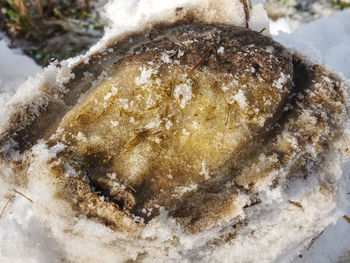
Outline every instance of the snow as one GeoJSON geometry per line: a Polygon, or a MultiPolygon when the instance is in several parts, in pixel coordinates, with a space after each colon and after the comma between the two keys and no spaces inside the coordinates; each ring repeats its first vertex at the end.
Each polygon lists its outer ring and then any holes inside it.
{"type": "MultiPolygon", "coordinates": [[[[282,33],[273,37],[278,41],[284,45],[295,49],[311,58],[317,63],[326,64],[336,71],[342,73],[345,77],[350,78],[350,22],[349,24],[350,16],[350,12],[345,10],[346,11],[336,12],[332,17],[320,19],[312,22],[298,29],[290,34],[282,33]]],[[[281,31],[290,32],[290,28],[288,24],[282,25],[280,24],[281,31]]],[[[272,33],[275,33],[277,29],[274,28],[272,33]]]]}
{"type": "Polygon", "coordinates": [[[228,23],[243,25],[244,21],[242,16],[243,12],[239,1],[225,0],[214,1],[204,0],[180,0],[176,1],[148,0],[120,1],[116,0],[114,1],[109,1],[105,7],[106,15],[109,21],[109,27],[108,31],[114,31],[110,34],[117,34],[122,32],[136,29],[147,26],[148,24],[162,21],[166,21],[170,22],[174,21],[174,11],[177,8],[182,7],[186,9],[192,7],[198,8],[198,17],[206,17],[207,20],[213,22],[218,21],[223,16],[225,16],[225,21],[228,23]],[[240,10],[240,14],[236,16],[229,15],[232,13],[237,13],[238,8],[240,10]],[[206,12],[206,16],[202,16],[203,12],[206,12]]]}
{"type": "MultiPolygon", "coordinates": [[[[33,198],[33,203],[18,195],[0,220],[0,262],[62,262],[67,256],[74,262],[116,262],[115,252],[106,245],[116,242],[115,233],[103,225],[84,218],[75,221],[73,215],[66,214],[65,205],[54,198],[55,191],[44,168],[47,161],[65,148],[65,144],[59,144],[50,148],[42,141],[32,148],[37,160],[28,168],[41,179],[33,180],[26,189],[17,189],[33,198]],[[42,210],[48,204],[52,204],[52,214],[42,210]],[[66,235],[61,230],[73,226],[73,232],[66,235]],[[95,245],[97,237],[101,245],[95,245]]],[[[300,235],[299,226],[322,230],[327,225],[338,220],[336,225],[329,226],[308,252],[302,246],[293,248],[276,262],[289,262],[298,250],[304,258],[295,258],[293,262],[335,262],[349,249],[350,237],[349,233],[350,225],[340,217],[342,210],[350,214],[349,205],[344,197],[349,191],[350,179],[347,173],[343,180],[343,188],[340,194],[343,198],[334,206],[333,200],[327,200],[317,188],[303,192],[303,181],[294,181],[290,184],[292,191],[285,193],[296,202],[305,197],[301,204],[306,213],[301,213],[300,209],[292,205],[282,212],[274,210],[275,203],[286,197],[277,189],[266,193],[266,198],[271,201],[266,207],[266,211],[275,211],[263,215],[248,227],[246,235],[239,235],[234,246],[228,248],[222,247],[210,258],[205,260],[212,262],[231,262],[233,257],[239,262],[248,259],[256,260],[260,258],[259,254],[245,244],[253,244],[270,252],[264,258],[265,263],[278,255],[280,245],[274,238],[282,233],[288,234],[283,241],[288,243],[288,239],[300,235]],[[265,224],[270,227],[269,231],[259,229],[265,224]],[[328,218],[323,221],[316,221],[323,215],[328,218]],[[291,230],[286,228],[294,223],[295,229],[291,230]],[[320,204],[323,208],[320,216],[320,204]]],[[[120,1],[114,0],[106,4],[106,17],[109,21],[109,28],[104,38],[90,50],[90,54],[102,47],[110,39],[127,31],[137,30],[148,27],[153,23],[163,21],[173,22],[175,18],[173,12],[177,7],[196,8],[198,19],[205,17],[205,22],[223,21],[230,24],[243,25],[244,14],[239,1],[182,0],[178,1],[162,0],[144,0],[120,1]]],[[[320,63],[324,63],[350,79],[350,12],[337,12],[333,17],[315,21],[294,32],[285,20],[281,19],[270,24],[271,34],[284,45],[295,48],[320,63]]],[[[17,93],[13,96],[17,86],[30,76],[42,71],[33,61],[15,51],[8,49],[5,41],[0,41],[0,58],[0,71],[0,129],[5,126],[8,120],[2,116],[15,109],[5,109],[5,103],[23,105],[34,98],[37,105],[44,103],[47,97],[42,97],[37,89],[44,83],[49,83],[48,92],[58,89],[58,94],[64,94],[63,85],[73,77],[69,69],[82,57],[70,60],[59,69],[54,65],[49,66],[40,74],[20,86],[17,93]]],[[[144,238],[156,238],[163,241],[171,240],[173,234],[181,231],[162,208],[158,217],[153,220],[141,234],[144,238]]],[[[178,263],[191,260],[175,249],[198,248],[208,237],[217,235],[215,228],[212,233],[206,232],[194,237],[183,234],[180,241],[181,247],[168,251],[169,255],[179,256],[178,263]]],[[[256,4],[251,11],[250,27],[258,31],[266,27],[264,34],[268,34],[267,16],[262,8],[261,1],[252,1],[256,4]]],[[[190,81],[175,87],[174,95],[182,109],[194,98],[190,81]]],[[[2,188],[0,192],[2,198],[12,187],[7,176],[12,168],[0,162],[0,169],[2,188]]],[[[155,72],[146,68],[140,68],[140,77],[134,80],[136,85],[144,86],[155,72]]],[[[247,99],[240,89],[233,98],[243,109],[247,104],[247,99]]],[[[141,244],[120,244],[118,260],[123,261],[123,249],[141,244]]],[[[197,184],[177,189],[180,195],[197,189],[197,184]]],[[[201,164],[202,174],[208,180],[210,172],[204,159],[201,164]]],[[[279,89],[288,77],[282,74],[275,87],[279,89]]],[[[339,174],[341,167],[334,167],[331,161],[328,169],[335,174],[339,174]]],[[[153,252],[163,256],[159,243],[153,243],[156,247],[153,252]]],[[[160,125],[161,121],[147,124],[145,128],[154,128],[160,125]]],[[[129,108],[127,99],[119,99],[125,109],[129,108]]],[[[237,202],[244,204],[248,201],[241,195],[237,202]]],[[[166,129],[170,129],[173,124],[169,119],[165,124],[166,129]]],[[[117,89],[106,95],[106,100],[117,93],[117,89]]],[[[119,126],[117,121],[110,121],[113,127],[119,126]]],[[[76,136],[82,140],[86,137],[81,133],[76,136]]],[[[134,169],[143,169],[142,162],[134,169]]],[[[190,133],[184,129],[183,134],[190,137],[190,133]]],[[[0,203],[2,208],[7,199],[3,199],[0,203]]],[[[241,212],[232,210],[230,216],[241,212]]],[[[168,58],[165,53],[163,60],[167,62],[168,58]]],[[[75,170],[71,167],[70,171],[74,176],[75,170]]],[[[220,47],[218,53],[225,52],[220,47]]],[[[140,157],[135,153],[135,161],[140,157]]],[[[344,171],[349,171],[349,167],[344,167],[344,171]]],[[[168,179],[174,178],[169,174],[168,179]]],[[[229,90],[223,87],[223,91],[229,90]]],[[[290,142],[295,145],[295,141],[290,142]]]]}
{"type": "Polygon", "coordinates": [[[249,28],[251,28],[251,29],[259,32],[264,31],[269,32],[269,24],[267,23],[268,19],[267,14],[262,4],[257,4],[253,6],[253,8],[249,11],[250,13],[249,28]]]}
{"type": "MultiPolygon", "coordinates": [[[[183,18],[188,10],[195,10],[191,13],[197,22],[212,23],[220,23],[231,24],[241,26],[245,26],[245,15],[240,0],[179,0],[175,1],[167,0],[135,0],[131,1],[109,0],[105,6],[105,12],[104,19],[107,25],[105,29],[106,31],[104,37],[95,45],[91,48],[87,55],[92,54],[101,48],[113,38],[125,34],[126,32],[139,31],[148,28],[153,24],[162,23],[170,24],[179,19],[183,18]],[[182,10],[178,15],[176,11],[179,8],[182,10]]],[[[252,0],[253,7],[251,11],[249,25],[253,29],[259,31],[264,28],[269,29],[268,19],[266,13],[263,9],[264,0],[252,0]]],[[[264,34],[268,34],[268,30],[265,30],[264,34]]]]}
{"type": "Polygon", "coordinates": [[[288,34],[292,32],[292,30],[288,22],[284,17],[277,19],[276,21],[270,20],[269,25],[270,29],[270,33],[273,35],[278,35],[278,34],[283,32],[288,34]]]}
{"type": "Polygon", "coordinates": [[[0,119],[7,101],[12,97],[15,92],[16,88],[31,76],[42,71],[41,67],[35,64],[35,62],[26,56],[22,54],[21,50],[13,49],[8,48],[8,42],[5,37],[0,34],[0,39],[3,38],[0,42],[0,107],[0,119]]]}

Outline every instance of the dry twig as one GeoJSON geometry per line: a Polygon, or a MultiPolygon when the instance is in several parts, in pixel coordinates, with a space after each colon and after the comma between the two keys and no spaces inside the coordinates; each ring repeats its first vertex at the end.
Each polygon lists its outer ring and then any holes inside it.
{"type": "Polygon", "coordinates": [[[249,17],[249,11],[248,7],[247,2],[246,0],[240,0],[244,7],[245,16],[246,24],[246,28],[249,28],[249,23],[248,25],[249,17]]]}
{"type": "Polygon", "coordinates": [[[190,78],[189,77],[196,69],[206,58],[214,47],[214,45],[211,45],[209,48],[198,63],[193,67],[191,71],[188,72],[186,79],[190,78]]]}
{"type": "Polygon", "coordinates": [[[10,201],[11,203],[13,199],[15,196],[15,194],[16,193],[12,194],[6,203],[2,210],[0,214],[0,218],[1,218],[5,211],[7,207],[10,203],[10,201]]]}
{"type": "Polygon", "coordinates": [[[265,27],[263,28],[259,31],[259,34],[261,34],[267,29],[265,27]]]}
{"type": "Polygon", "coordinates": [[[301,204],[301,203],[289,200],[287,201],[295,206],[300,207],[298,208],[303,208],[301,204]]]}
{"type": "Polygon", "coordinates": [[[249,4],[249,8],[252,9],[252,0],[248,0],[249,4]]]}
{"type": "Polygon", "coordinates": [[[307,249],[308,250],[309,250],[317,239],[323,234],[324,230],[320,232],[316,237],[312,239],[307,249]]]}
{"type": "Polygon", "coordinates": [[[8,206],[13,200],[16,195],[16,194],[20,195],[26,199],[30,202],[33,203],[33,202],[30,198],[26,196],[22,193],[14,189],[12,191],[14,192],[9,198],[2,210],[0,215],[0,219],[2,217],[5,211],[8,206]]]}
{"type": "Polygon", "coordinates": [[[127,185],[132,191],[136,193],[136,191],[132,186],[128,185],[127,185]]]}
{"type": "Polygon", "coordinates": [[[15,193],[20,195],[26,199],[30,202],[33,203],[33,201],[29,198],[20,192],[14,189],[13,188],[13,192],[15,192],[15,193]]]}
{"type": "Polygon", "coordinates": [[[350,218],[346,215],[344,215],[343,217],[350,225],[350,218]]]}

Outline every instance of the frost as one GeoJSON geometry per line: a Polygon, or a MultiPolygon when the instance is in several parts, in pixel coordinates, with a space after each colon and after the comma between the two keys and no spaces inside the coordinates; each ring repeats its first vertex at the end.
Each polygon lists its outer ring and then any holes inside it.
{"type": "Polygon", "coordinates": [[[283,89],[284,85],[288,80],[290,77],[290,75],[287,75],[287,76],[282,72],[281,71],[280,78],[276,80],[273,82],[273,86],[278,89],[281,90],[283,89]]]}
{"type": "Polygon", "coordinates": [[[242,109],[246,108],[247,104],[246,98],[243,91],[241,89],[233,96],[232,96],[230,101],[229,102],[230,104],[234,104],[232,103],[237,102],[242,109]]]}
{"type": "Polygon", "coordinates": [[[78,177],[79,174],[77,172],[72,166],[67,163],[66,162],[64,167],[66,172],[65,175],[67,177],[71,177],[75,178],[78,177]]]}
{"type": "Polygon", "coordinates": [[[186,83],[184,83],[180,85],[176,85],[174,91],[174,96],[177,101],[179,101],[180,106],[182,109],[190,102],[194,95],[192,92],[192,84],[190,80],[187,80],[186,83]]]}
{"type": "Polygon", "coordinates": [[[151,122],[146,125],[145,128],[147,129],[151,129],[158,128],[162,122],[161,120],[157,120],[152,122],[151,122]]]}
{"type": "Polygon", "coordinates": [[[165,63],[169,63],[169,64],[173,62],[170,58],[168,54],[166,53],[162,53],[161,60],[162,61],[165,63]]]}
{"type": "Polygon", "coordinates": [[[86,138],[84,134],[80,132],[78,132],[77,137],[77,139],[82,141],[85,142],[86,142],[86,138]]]}
{"type": "Polygon", "coordinates": [[[115,121],[111,120],[110,122],[112,126],[113,127],[117,127],[119,125],[119,121],[115,121]]]}
{"type": "Polygon", "coordinates": [[[109,100],[110,98],[111,97],[117,94],[118,92],[118,88],[113,85],[112,87],[112,91],[108,93],[104,96],[104,100],[109,100]]]}
{"type": "Polygon", "coordinates": [[[16,49],[11,49],[7,46],[8,42],[1,34],[2,39],[4,40],[0,40],[0,57],[5,59],[0,59],[0,119],[4,109],[4,107],[10,98],[15,92],[17,87],[21,84],[28,79],[29,76],[33,76],[38,73],[42,71],[42,69],[35,62],[25,55],[20,51],[16,49]]]}
{"type": "Polygon", "coordinates": [[[168,120],[165,125],[166,129],[169,130],[173,125],[173,123],[169,120],[168,120]]]}
{"type": "Polygon", "coordinates": [[[272,46],[267,46],[266,49],[266,51],[272,54],[274,50],[274,47],[272,46]]]}
{"type": "Polygon", "coordinates": [[[98,78],[93,81],[92,82],[92,87],[94,87],[102,83],[103,81],[108,79],[108,73],[106,71],[102,71],[102,72],[98,78]]]}
{"type": "MultiPolygon", "coordinates": [[[[116,180],[117,176],[115,172],[111,173],[108,173],[107,176],[109,178],[112,180],[116,180]]],[[[116,184],[120,185],[119,184],[119,183],[116,182],[116,184]]]]}
{"type": "Polygon", "coordinates": [[[196,190],[198,187],[198,185],[196,184],[192,184],[186,187],[179,187],[177,190],[178,194],[182,195],[188,192],[196,190]]]}
{"type": "Polygon", "coordinates": [[[177,58],[181,58],[184,54],[185,53],[181,50],[179,50],[178,53],[177,58]]]}
{"type": "Polygon", "coordinates": [[[209,170],[206,166],[205,160],[203,160],[201,164],[202,170],[200,173],[200,175],[204,175],[206,180],[210,179],[209,172],[209,170]]]}
{"type": "Polygon", "coordinates": [[[156,103],[152,97],[151,95],[147,97],[146,103],[146,107],[149,108],[153,107],[156,103]]]}
{"type": "Polygon", "coordinates": [[[62,151],[66,148],[66,144],[65,146],[63,143],[59,143],[49,149],[54,153],[55,154],[56,154],[62,151]]]}
{"type": "Polygon", "coordinates": [[[224,93],[225,92],[229,90],[230,89],[226,86],[222,86],[221,89],[224,93]]]}
{"type": "Polygon", "coordinates": [[[156,69],[150,68],[141,67],[140,69],[140,73],[141,72],[139,77],[136,77],[135,82],[136,85],[140,86],[148,83],[151,79],[151,77],[152,75],[157,73],[156,69]]]}
{"type": "Polygon", "coordinates": [[[200,127],[197,121],[193,121],[192,123],[192,127],[195,129],[199,129],[200,127]]]}
{"type": "Polygon", "coordinates": [[[123,108],[123,109],[127,110],[129,107],[129,103],[128,99],[125,99],[121,98],[117,100],[121,103],[121,104],[123,108]]]}
{"type": "Polygon", "coordinates": [[[185,136],[189,136],[190,134],[184,127],[182,130],[182,134],[185,136]]]}
{"type": "Polygon", "coordinates": [[[220,46],[217,51],[217,53],[222,54],[224,53],[224,47],[220,46]]]}

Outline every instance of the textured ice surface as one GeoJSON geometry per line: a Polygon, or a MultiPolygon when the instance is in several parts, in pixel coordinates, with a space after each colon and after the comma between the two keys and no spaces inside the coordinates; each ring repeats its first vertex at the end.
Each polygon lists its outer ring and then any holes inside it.
{"type": "MultiPolygon", "coordinates": [[[[284,105],[283,111],[295,113],[290,121],[286,120],[275,139],[270,141],[271,137],[263,137],[262,147],[252,148],[247,144],[247,149],[260,154],[252,158],[240,158],[242,174],[220,186],[228,191],[225,209],[220,206],[225,199],[215,198],[226,196],[211,189],[213,197],[203,214],[218,214],[207,219],[210,224],[194,234],[183,225],[162,206],[146,207],[146,213],[155,217],[146,224],[141,223],[147,218],[141,214],[126,214],[122,211],[112,210],[108,202],[113,195],[100,196],[91,189],[84,193],[87,181],[79,181],[79,170],[63,157],[83,145],[94,146],[105,141],[98,137],[109,137],[111,128],[120,133],[125,127],[140,124],[136,116],[121,115],[116,119],[106,118],[100,135],[84,124],[84,116],[77,111],[73,111],[67,115],[58,129],[48,138],[39,141],[24,155],[13,152],[5,158],[16,162],[2,161],[1,166],[3,204],[11,196],[13,187],[32,199],[33,203],[18,195],[0,221],[0,240],[7,245],[0,247],[2,262],[41,262],[65,260],[75,262],[112,262],[130,259],[149,261],[189,261],[198,260],[210,262],[245,262],[270,262],[286,250],[291,249],[286,259],[296,256],[295,247],[302,248],[328,224],[335,221],[341,214],[342,202],[338,202],[338,187],[342,173],[340,165],[348,142],[341,132],[344,115],[341,101],[344,97],[341,81],[325,68],[316,68],[316,72],[320,74],[305,92],[295,92],[295,105],[284,105]],[[96,213],[82,213],[82,207],[72,209],[72,202],[96,213]],[[20,167],[24,174],[13,174],[21,162],[26,163],[28,167],[20,167]],[[85,125],[68,126],[75,117],[85,125]],[[56,163],[59,177],[55,178],[51,170],[56,163]],[[99,219],[109,217],[110,210],[113,217],[109,223],[99,219]],[[68,200],[65,190],[76,199],[68,200]],[[70,187],[76,187],[76,193],[70,194],[70,187]],[[69,139],[69,129],[76,132],[69,139]],[[237,189],[235,195],[230,194],[230,189],[237,189]],[[48,145],[47,140],[59,143],[48,145]]],[[[14,106],[8,110],[8,116],[35,98],[30,111],[23,115],[30,122],[42,113],[36,105],[51,105],[64,98],[66,104],[73,103],[72,95],[64,86],[80,76],[73,75],[71,69],[82,61],[92,61],[83,56],[67,62],[60,68],[52,66],[34,80],[23,85],[21,91],[9,102],[14,106]]],[[[255,127],[264,126],[270,114],[255,105],[249,94],[251,84],[242,84],[245,75],[259,79],[255,68],[247,67],[244,74],[231,81],[231,85],[218,86],[206,95],[211,100],[227,97],[229,105],[235,106],[233,119],[240,116],[236,122],[244,129],[247,121],[255,127]]],[[[87,117],[99,116],[99,111],[120,106],[125,112],[138,106],[129,98],[119,96],[124,87],[115,87],[107,72],[101,71],[92,91],[80,98],[75,110],[80,108],[82,113],[90,113],[87,117]],[[96,105],[91,112],[83,108],[90,103],[96,105]],[[118,97],[116,106],[113,102],[113,97],[118,97]],[[100,93],[94,101],[94,92],[100,93]]],[[[137,14],[132,25],[115,26],[91,52],[104,48],[117,33],[138,28],[140,23],[146,27],[137,16],[144,17],[143,12],[159,11],[160,16],[150,16],[152,21],[160,21],[172,13],[173,2],[164,5],[164,14],[156,9],[162,6],[158,1],[136,1],[128,3],[116,1],[109,7],[118,7],[126,14],[137,14]]],[[[199,120],[187,122],[183,128],[174,120],[165,120],[156,118],[144,124],[146,129],[153,130],[163,127],[167,133],[179,129],[179,140],[188,140],[202,124],[199,120]]],[[[175,74],[176,78],[184,82],[174,98],[174,105],[183,110],[196,109],[194,103],[200,95],[194,93],[194,87],[184,79],[191,66],[181,74],[175,74]]],[[[277,74],[261,99],[267,110],[281,98],[279,92],[288,92],[288,74],[277,74]],[[269,100],[270,93],[275,97],[269,100]]],[[[125,77],[136,75],[133,83],[140,86],[140,96],[145,94],[159,85],[155,71],[136,67],[125,77]]],[[[195,180],[216,180],[210,158],[199,158],[195,180]]],[[[118,193],[125,193],[124,199],[132,205],[133,185],[116,181],[118,173],[107,173],[106,177],[118,193]]],[[[202,198],[203,188],[198,182],[188,182],[178,188],[177,194],[194,196],[197,203],[209,201],[202,198]]],[[[138,159],[148,151],[148,146],[135,151],[129,163],[134,173],[130,181],[138,177],[144,163],[138,159]]],[[[165,65],[171,60],[181,62],[182,52],[165,54],[161,52],[159,59],[165,65]]],[[[237,12],[225,21],[242,21],[242,8],[237,0],[237,12]]],[[[156,106],[159,98],[155,96],[145,100],[145,107],[151,110],[156,106]]],[[[191,77],[198,80],[210,63],[199,68],[191,77]]],[[[158,145],[162,139],[154,135],[146,143],[153,147],[158,145]]],[[[161,180],[177,180],[176,174],[165,173],[161,180]]],[[[192,2],[200,5],[206,14],[208,1],[192,2]]],[[[227,120],[227,111],[217,116],[222,119],[224,127],[227,120]]],[[[231,49],[218,47],[218,55],[223,55],[231,49]]],[[[265,50],[268,57],[276,49],[268,45],[265,50]]],[[[96,72],[84,72],[86,83],[96,72]]],[[[198,49],[198,61],[208,48],[198,49]]],[[[203,129],[211,135],[222,136],[214,130],[203,129]]],[[[212,12],[212,22],[222,21],[212,12]]],[[[186,42],[188,48],[195,46],[195,40],[186,42]]],[[[92,151],[93,161],[99,161],[99,156],[92,151]]],[[[240,133],[239,139],[249,135],[249,131],[240,133]]],[[[235,138],[222,146],[235,145],[235,138]]],[[[248,48],[249,52],[256,53],[254,45],[248,48]]],[[[101,146],[111,148],[108,141],[101,146]]],[[[148,133],[140,132],[142,139],[148,133]]],[[[232,4],[229,0],[219,4],[232,4]]],[[[108,48],[107,52],[112,53],[115,49],[108,48]]],[[[189,224],[196,225],[198,218],[189,224]]],[[[37,126],[32,131],[41,131],[37,126]]],[[[26,123],[20,123],[16,130],[26,123]]],[[[203,91],[211,90],[204,86],[203,91]]],[[[149,94],[157,95],[155,90],[149,94]]]]}

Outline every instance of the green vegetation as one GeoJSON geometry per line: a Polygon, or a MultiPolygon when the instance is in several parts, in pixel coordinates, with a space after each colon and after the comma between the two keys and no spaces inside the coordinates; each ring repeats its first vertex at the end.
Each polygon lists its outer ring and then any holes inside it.
{"type": "Polygon", "coordinates": [[[88,0],[73,1],[65,0],[0,0],[1,15],[0,18],[0,30],[6,32],[8,36],[12,41],[13,45],[22,48],[27,54],[35,59],[41,65],[46,66],[51,59],[64,59],[75,55],[86,49],[100,37],[103,31],[103,27],[96,13],[92,13],[92,4],[96,1],[88,0]]]}
{"type": "Polygon", "coordinates": [[[341,0],[332,0],[331,2],[333,7],[338,9],[342,10],[346,8],[350,8],[350,2],[346,2],[341,0]]]}

